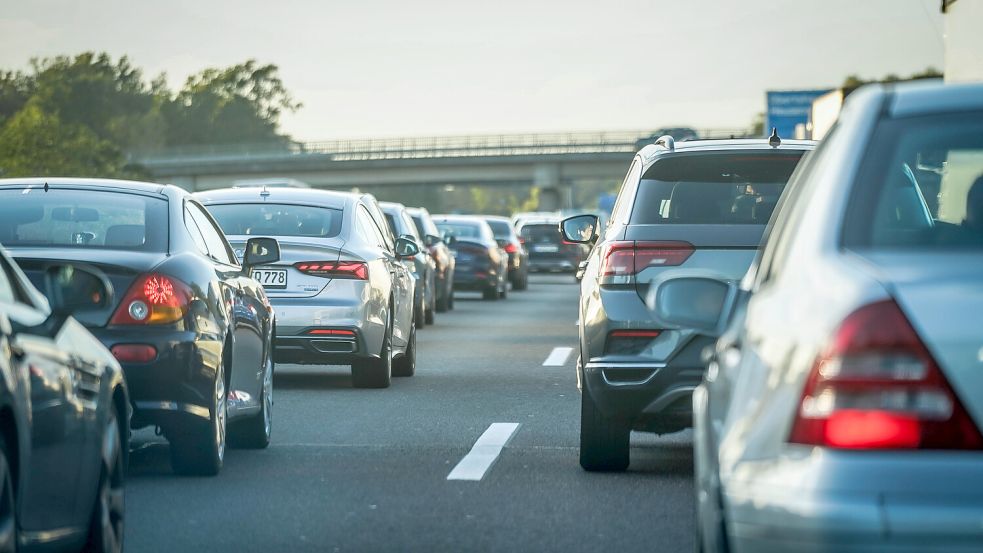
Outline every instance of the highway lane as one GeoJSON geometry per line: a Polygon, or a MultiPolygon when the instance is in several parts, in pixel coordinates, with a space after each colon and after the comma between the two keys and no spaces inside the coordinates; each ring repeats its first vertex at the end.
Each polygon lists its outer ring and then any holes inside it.
{"type": "MultiPolygon", "coordinates": [[[[419,332],[417,376],[397,379],[387,390],[352,390],[347,368],[281,365],[276,368],[273,444],[264,451],[229,450],[224,470],[217,478],[180,478],[169,472],[167,445],[148,431],[139,432],[131,459],[127,496],[127,548],[131,551],[598,551],[676,551],[692,549],[693,518],[692,460],[690,433],[659,437],[633,434],[632,468],[625,474],[588,474],[578,465],[579,399],[575,376],[577,287],[570,276],[536,276],[527,292],[513,292],[506,301],[485,302],[477,295],[459,294],[454,312],[438,314],[437,324],[419,332]],[[494,423],[518,423],[510,440],[479,481],[448,480],[448,476],[494,423]],[[575,348],[563,360],[554,348],[575,348]],[[551,356],[557,365],[543,365],[551,356]]],[[[497,448],[478,447],[471,460],[497,448]]]]}

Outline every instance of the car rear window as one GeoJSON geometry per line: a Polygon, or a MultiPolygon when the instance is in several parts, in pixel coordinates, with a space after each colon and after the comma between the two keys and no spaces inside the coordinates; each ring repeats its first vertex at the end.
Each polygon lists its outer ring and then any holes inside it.
{"type": "Polygon", "coordinates": [[[441,222],[436,222],[436,225],[441,232],[454,236],[455,238],[482,239],[481,227],[476,224],[441,222]]]}
{"type": "Polygon", "coordinates": [[[40,188],[0,190],[0,243],[8,247],[56,247],[114,249],[161,252],[166,251],[168,230],[167,200],[134,193],[94,190],[65,189],[54,187],[45,192],[40,188]]]}
{"type": "Polygon", "coordinates": [[[330,238],[338,236],[341,230],[343,215],[343,210],[313,206],[265,203],[247,203],[243,204],[218,204],[205,206],[228,235],[249,235],[330,238]]]}
{"type": "Polygon", "coordinates": [[[507,238],[511,236],[512,228],[508,222],[496,220],[487,220],[488,223],[496,238],[507,238]]]}
{"type": "Polygon", "coordinates": [[[868,152],[863,156],[844,229],[844,245],[860,249],[895,250],[960,249],[983,250],[983,111],[956,114],[940,114],[882,121],[877,127],[868,152]]]}
{"type": "Polygon", "coordinates": [[[640,181],[630,219],[630,224],[741,224],[766,225],[787,182],[802,155],[803,151],[755,151],[738,153],[706,153],[671,156],[659,160],[648,169],[640,181]]]}
{"type": "Polygon", "coordinates": [[[519,235],[525,239],[526,244],[548,243],[553,244],[558,244],[562,242],[563,238],[560,232],[558,224],[529,224],[522,227],[519,235]]]}

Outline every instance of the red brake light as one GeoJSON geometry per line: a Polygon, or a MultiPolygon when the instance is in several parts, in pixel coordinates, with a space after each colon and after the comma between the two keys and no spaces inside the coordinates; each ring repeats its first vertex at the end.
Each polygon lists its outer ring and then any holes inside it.
{"type": "Polygon", "coordinates": [[[614,330],[609,333],[609,337],[626,338],[653,338],[657,337],[661,334],[661,330],[614,330]]]}
{"type": "Polygon", "coordinates": [[[312,329],[307,332],[307,334],[312,335],[342,336],[347,336],[351,337],[355,336],[355,332],[351,330],[341,329],[312,329]]]}
{"type": "Polygon", "coordinates": [[[839,327],[830,346],[816,361],[807,381],[789,439],[793,443],[855,449],[983,449],[983,439],[932,356],[895,301],[887,300],[864,306],[848,316],[839,327]]]}
{"type": "Polygon", "coordinates": [[[350,261],[335,261],[331,262],[301,262],[294,265],[297,270],[308,275],[335,278],[343,278],[365,280],[367,279],[367,264],[364,262],[350,261]]]}
{"type": "Polygon", "coordinates": [[[653,242],[631,241],[614,241],[606,244],[602,253],[601,276],[610,276],[633,275],[652,265],[663,266],[677,266],[682,264],[692,255],[695,250],[694,246],[686,242],[653,242]]]}
{"type": "Polygon", "coordinates": [[[179,280],[158,273],[151,273],[140,276],[133,282],[117,308],[110,321],[109,325],[140,325],[171,324],[183,319],[188,310],[192,294],[190,288],[179,280]]]}
{"type": "Polygon", "coordinates": [[[518,251],[518,247],[513,243],[509,242],[504,248],[505,252],[511,254],[515,253],[518,251]]]}
{"type": "Polygon", "coordinates": [[[122,363],[145,363],[154,360],[157,355],[157,351],[155,347],[151,345],[135,344],[117,344],[111,348],[111,352],[116,359],[122,363]]]}

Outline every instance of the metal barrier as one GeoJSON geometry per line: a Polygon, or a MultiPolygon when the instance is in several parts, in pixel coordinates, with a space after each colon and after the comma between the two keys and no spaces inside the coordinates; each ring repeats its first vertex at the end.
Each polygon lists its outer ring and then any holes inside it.
{"type": "MultiPolygon", "coordinates": [[[[644,144],[656,140],[651,131],[620,131],[612,132],[552,133],[359,139],[305,142],[287,141],[257,144],[209,145],[165,148],[155,151],[133,152],[128,156],[131,162],[150,165],[195,162],[250,160],[271,160],[307,156],[321,156],[333,161],[354,161],[473,157],[492,157],[570,154],[633,153],[644,144]]],[[[698,131],[700,138],[740,138],[748,135],[747,129],[705,129],[698,131]]]]}

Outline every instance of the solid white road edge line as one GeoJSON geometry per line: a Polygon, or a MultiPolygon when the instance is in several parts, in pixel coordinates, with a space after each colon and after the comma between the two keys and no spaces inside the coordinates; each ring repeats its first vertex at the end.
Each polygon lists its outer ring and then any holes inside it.
{"type": "Polygon", "coordinates": [[[563,366],[574,349],[571,347],[555,347],[550,354],[542,364],[542,366],[563,366]]]}
{"type": "Polygon", "coordinates": [[[478,439],[470,451],[455,467],[447,476],[447,480],[457,480],[480,481],[495,462],[502,450],[512,437],[519,427],[520,423],[492,423],[478,439]]]}

